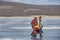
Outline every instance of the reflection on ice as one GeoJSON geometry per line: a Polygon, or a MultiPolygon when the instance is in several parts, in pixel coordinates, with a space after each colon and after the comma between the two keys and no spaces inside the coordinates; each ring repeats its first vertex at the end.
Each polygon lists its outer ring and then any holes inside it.
{"type": "MultiPolygon", "coordinates": [[[[30,23],[33,18],[31,16],[30,18],[28,17],[23,18],[25,17],[15,17],[17,18],[13,17],[11,18],[10,16],[9,18],[7,17],[3,18],[5,17],[0,17],[0,27],[31,27],[31,24],[30,23]]],[[[42,21],[44,27],[60,27],[60,18],[43,18],[42,21]]]]}

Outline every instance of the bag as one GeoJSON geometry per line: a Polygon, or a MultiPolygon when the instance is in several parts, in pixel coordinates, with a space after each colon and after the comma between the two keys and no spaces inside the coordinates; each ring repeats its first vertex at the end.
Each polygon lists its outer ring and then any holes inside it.
{"type": "Polygon", "coordinates": [[[40,29],[40,28],[37,24],[34,28],[37,30],[40,29]]]}

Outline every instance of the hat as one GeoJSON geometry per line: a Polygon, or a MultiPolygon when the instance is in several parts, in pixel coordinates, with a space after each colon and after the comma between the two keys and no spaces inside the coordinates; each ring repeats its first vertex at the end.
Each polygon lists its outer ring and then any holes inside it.
{"type": "Polygon", "coordinates": [[[34,18],[38,18],[38,16],[34,16],[34,18]]]}

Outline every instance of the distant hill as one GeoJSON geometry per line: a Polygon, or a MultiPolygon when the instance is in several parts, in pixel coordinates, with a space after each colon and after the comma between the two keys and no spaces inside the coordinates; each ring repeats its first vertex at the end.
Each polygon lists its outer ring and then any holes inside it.
{"type": "Polygon", "coordinates": [[[0,1],[0,16],[23,16],[36,15],[60,15],[60,5],[33,5],[21,3],[19,3],[13,2],[15,3],[11,2],[4,2],[0,1]]]}

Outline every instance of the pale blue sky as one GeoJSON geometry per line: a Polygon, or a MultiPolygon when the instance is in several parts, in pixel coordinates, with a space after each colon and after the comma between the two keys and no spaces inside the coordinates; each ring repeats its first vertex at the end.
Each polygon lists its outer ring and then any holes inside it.
{"type": "Polygon", "coordinates": [[[60,5],[60,0],[2,0],[4,1],[15,2],[25,3],[29,4],[40,5],[60,5]]]}

